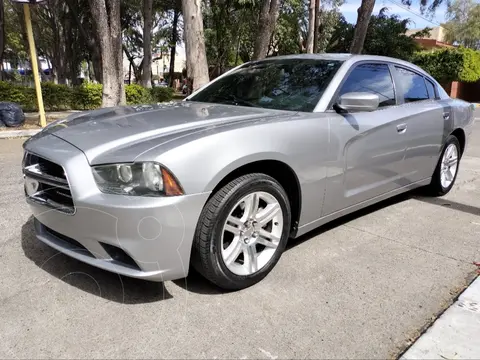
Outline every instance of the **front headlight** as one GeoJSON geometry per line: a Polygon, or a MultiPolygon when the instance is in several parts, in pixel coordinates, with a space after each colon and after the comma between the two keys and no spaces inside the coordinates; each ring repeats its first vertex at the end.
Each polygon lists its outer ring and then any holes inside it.
{"type": "Polygon", "coordinates": [[[95,166],[92,169],[96,183],[101,192],[111,194],[138,196],[168,196],[183,195],[184,193],[178,182],[170,172],[160,165],[154,162],[141,162],[143,163],[119,164],[95,166]]]}

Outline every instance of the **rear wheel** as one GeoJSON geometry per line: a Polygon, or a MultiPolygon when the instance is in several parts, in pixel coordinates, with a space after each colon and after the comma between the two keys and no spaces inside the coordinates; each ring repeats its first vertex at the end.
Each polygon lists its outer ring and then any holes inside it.
{"type": "Polygon", "coordinates": [[[276,180],[264,174],[250,174],[239,177],[227,184],[215,193],[206,204],[200,217],[197,227],[192,252],[192,264],[196,270],[213,283],[225,289],[234,290],[245,288],[262,280],[275,266],[285,248],[290,230],[291,214],[287,195],[284,190],[276,180]]]}
{"type": "Polygon", "coordinates": [[[458,173],[459,166],[461,155],[461,150],[459,140],[451,134],[447,139],[441,156],[434,173],[431,182],[427,188],[429,194],[433,196],[441,196],[445,195],[450,191],[454,184],[458,173]]]}

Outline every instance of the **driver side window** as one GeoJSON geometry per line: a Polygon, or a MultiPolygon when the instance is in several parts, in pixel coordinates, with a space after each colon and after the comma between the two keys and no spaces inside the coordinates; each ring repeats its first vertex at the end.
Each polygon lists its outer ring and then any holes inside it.
{"type": "Polygon", "coordinates": [[[339,96],[351,92],[366,92],[378,95],[380,100],[379,107],[382,107],[396,105],[395,93],[392,79],[389,68],[387,64],[380,64],[373,63],[369,64],[362,64],[355,67],[341,87],[339,94],[339,96]]]}

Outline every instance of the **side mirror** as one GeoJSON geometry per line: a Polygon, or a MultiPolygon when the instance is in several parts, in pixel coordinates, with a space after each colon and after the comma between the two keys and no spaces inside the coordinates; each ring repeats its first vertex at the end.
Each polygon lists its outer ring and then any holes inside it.
{"type": "Polygon", "coordinates": [[[376,110],[379,106],[379,97],[378,95],[366,92],[351,92],[342,95],[339,97],[335,105],[336,108],[347,112],[360,112],[365,111],[367,112],[376,110]]]}

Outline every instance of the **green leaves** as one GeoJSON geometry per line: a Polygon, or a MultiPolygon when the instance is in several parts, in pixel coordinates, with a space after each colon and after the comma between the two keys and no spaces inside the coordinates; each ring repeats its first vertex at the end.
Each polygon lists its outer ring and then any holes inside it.
{"type": "Polygon", "coordinates": [[[414,63],[422,68],[438,80],[439,82],[444,84],[453,81],[457,81],[474,82],[480,79],[480,52],[471,49],[463,48],[459,48],[455,49],[444,49],[432,52],[419,52],[415,54],[412,60],[414,63]]]}
{"type": "MultiPolygon", "coordinates": [[[[406,35],[407,27],[409,23],[408,19],[401,19],[396,15],[387,15],[387,9],[383,8],[378,15],[372,16],[368,28],[363,50],[365,54],[388,56],[408,60],[413,56],[414,52],[418,50],[418,46],[412,37],[406,35]]],[[[354,26],[346,22],[343,16],[339,22],[326,51],[333,52],[349,52],[350,46],[353,39],[354,30],[354,26]]]]}
{"type": "Polygon", "coordinates": [[[447,14],[449,21],[444,26],[447,31],[447,40],[451,42],[457,42],[465,47],[480,50],[480,4],[476,3],[472,0],[456,0],[449,6],[447,14]]]}
{"type": "MultiPolygon", "coordinates": [[[[101,107],[102,103],[102,84],[84,83],[80,86],[70,87],[66,85],[55,84],[50,82],[44,82],[42,85],[42,93],[44,101],[44,106],[47,111],[52,111],[73,109],[80,110],[92,110],[101,107]]],[[[36,111],[38,110],[35,88],[20,85],[16,85],[4,81],[0,81],[0,101],[12,102],[20,105],[24,111],[36,111]]],[[[139,104],[144,104],[171,101],[174,95],[174,89],[167,87],[154,87],[151,89],[147,89],[137,84],[125,85],[127,103],[130,105],[139,104]]]]}
{"type": "Polygon", "coordinates": [[[137,104],[142,104],[151,103],[152,99],[149,90],[137,84],[130,84],[125,86],[125,90],[127,103],[128,105],[137,104]]]}
{"type": "Polygon", "coordinates": [[[155,102],[164,102],[173,100],[174,92],[173,88],[167,87],[162,87],[156,86],[150,89],[152,100],[155,102]]]}

